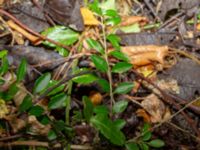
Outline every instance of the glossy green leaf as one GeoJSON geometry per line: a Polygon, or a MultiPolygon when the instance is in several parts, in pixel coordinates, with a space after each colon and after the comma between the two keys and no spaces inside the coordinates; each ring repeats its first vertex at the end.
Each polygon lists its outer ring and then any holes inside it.
{"type": "Polygon", "coordinates": [[[115,88],[114,93],[119,94],[125,94],[129,92],[133,89],[134,85],[133,83],[129,82],[123,82],[125,83],[120,83],[116,89],[115,88]]]}
{"type": "Polygon", "coordinates": [[[51,78],[51,74],[50,73],[46,73],[44,74],[37,79],[34,86],[33,91],[35,93],[39,93],[43,91],[45,89],[46,89],[49,83],[51,78]]]}
{"type": "Polygon", "coordinates": [[[99,79],[97,82],[101,87],[103,91],[108,93],[110,90],[110,86],[108,81],[104,79],[99,79]]]}
{"type": "Polygon", "coordinates": [[[52,110],[52,109],[56,109],[64,107],[66,104],[67,95],[65,93],[61,93],[59,94],[58,94],[50,99],[50,100],[48,104],[48,108],[52,110]]]}
{"type": "Polygon", "coordinates": [[[87,121],[88,122],[89,122],[91,117],[92,117],[93,113],[93,105],[91,101],[88,97],[84,96],[83,99],[83,103],[84,107],[83,112],[84,116],[87,121]]]}
{"type": "Polygon", "coordinates": [[[108,139],[114,144],[120,146],[124,145],[125,141],[125,137],[124,135],[105,114],[99,114],[95,116],[90,119],[91,123],[108,139]]]}
{"type": "Polygon", "coordinates": [[[154,139],[156,140],[153,140],[149,142],[148,143],[149,146],[156,148],[160,148],[164,146],[165,145],[164,141],[163,141],[159,139],[154,139]]]}
{"type": "Polygon", "coordinates": [[[128,102],[124,100],[122,100],[117,102],[116,102],[113,107],[113,113],[122,113],[127,107],[128,106],[128,102]]]}
{"type": "Polygon", "coordinates": [[[22,100],[24,101],[20,104],[19,108],[20,112],[24,112],[28,110],[30,107],[31,109],[32,104],[33,105],[31,96],[30,95],[26,95],[26,97],[22,100]]]}
{"type": "MultiPolygon", "coordinates": [[[[55,27],[51,27],[42,32],[43,33],[41,34],[46,36],[50,39],[65,45],[71,45],[75,43],[78,39],[79,35],[78,33],[74,31],[69,28],[67,28],[63,26],[53,26],[55,27]]],[[[51,47],[56,47],[56,45],[47,41],[45,41],[44,44],[51,47]]]]}
{"type": "Polygon", "coordinates": [[[25,75],[26,75],[27,67],[27,63],[26,59],[22,59],[18,69],[17,72],[16,76],[17,74],[17,82],[19,82],[24,79],[25,75]]]}
{"type": "Polygon", "coordinates": [[[126,61],[124,62],[129,62],[129,57],[125,54],[119,51],[115,50],[116,51],[113,51],[109,54],[112,56],[118,59],[119,60],[126,61]]]}
{"type": "Polygon", "coordinates": [[[87,42],[91,50],[92,49],[93,49],[102,54],[104,54],[104,50],[100,43],[97,41],[93,39],[89,38],[88,40],[87,38],[87,42]]]}
{"type": "Polygon", "coordinates": [[[125,145],[126,149],[127,150],[140,150],[137,144],[135,143],[128,143],[125,145]]]}
{"type": "Polygon", "coordinates": [[[44,110],[41,106],[37,105],[35,106],[34,106],[30,109],[29,114],[32,115],[36,116],[37,117],[41,116],[43,114],[44,110]]]}
{"type": "Polygon", "coordinates": [[[114,120],[113,124],[114,122],[114,124],[117,128],[119,130],[123,129],[126,124],[126,121],[122,119],[117,119],[115,120],[114,120]]]}
{"type": "Polygon", "coordinates": [[[108,70],[108,65],[106,61],[104,61],[106,60],[101,57],[97,55],[92,55],[91,58],[92,62],[95,64],[96,68],[102,72],[107,72],[108,70]]]}
{"type": "Polygon", "coordinates": [[[0,70],[0,75],[3,75],[7,72],[9,68],[9,64],[8,60],[6,56],[5,55],[2,59],[0,70]]]}
{"type": "Polygon", "coordinates": [[[116,50],[120,50],[120,44],[119,43],[121,39],[120,38],[120,37],[114,34],[109,34],[107,37],[107,39],[112,45],[116,50]]]}
{"type": "Polygon", "coordinates": [[[124,62],[119,62],[113,66],[112,71],[112,72],[117,73],[122,73],[126,72],[132,68],[133,67],[132,64],[131,64],[124,62]]]}
{"type": "Polygon", "coordinates": [[[89,84],[94,82],[99,79],[94,75],[92,74],[83,74],[85,75],[81,75],[73,78],[72,80],[77,83],[82,84],[89,84]]]}

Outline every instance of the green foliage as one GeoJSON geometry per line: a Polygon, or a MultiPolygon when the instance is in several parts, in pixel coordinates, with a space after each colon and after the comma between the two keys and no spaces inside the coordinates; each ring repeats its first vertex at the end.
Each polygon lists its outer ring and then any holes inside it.
{"type": "Polygon", "coordinates": [[[108,139],[114,144],[120,146],[124,145],[125,141],[125,137],[123,133],[119,129],[112,120],[109,119],[107,115],[103,114],[97,114],[96,116],[92,117],[90,121],[93,125],[94,126],[108,139]]]}
{"type": "Polygon", "coordinates": [[[135,143],[127,143],[125,146],[127,150],[139,150],[139,148],[137,144],[135,143]]]}
{"type": "Polygon", "coordinates": [[[125,54],[119,51],[115,50],[115,51],[110,52],[110,55],[118,59],[119,60],[126,61],[124,62],[129,62],[129,57],[125,54]]]}
{"type": "Polygon", "coordinates": [[[106,61],[105,62],[105,58],[104,60],[103,58],[99,56],[94,54],[94,55],[91,56],[91,59],[94,64],[95,64],[96,68],[102,72],[103,72],[103,73],[108,71],[108,65],[106,61]]]}
{"type": "Polygon", "coordinates": [[[93,105],[91,101],[88,97],[84,96],[83,99],[83,103],[84,107],[83,112],[85,118],[87,122],[89,122],[91,117],[93,116],[93,105]]]}
{"type": "Polygon", "coordinates": [[[26,96],[23,100],[24,101],[20,104],[19,108],[20,112],[24,112],[28,110],[30,107],[31,109],[32,104],[33,105],[31,96],[27,95],[26,96]]]}
{"type": "Polygon", "coordinates": [[[109,114],[109,112],[108,108],[104,105],[98,105],[100,106],[96,106],[94,109],[94,113],[99,114],[105,114],[105,115],[109,114]]]}
{"type": "Polygon", "coordinates": [[[6,56],[7,56],[8,51],[6,50],[1,50],[0,53],[0,59],[1,59],[6,56]]]}
{"type": "Polygon", "coordinates": [[[120,130],[123,129],[126,124],[126,121],[122,119],[117,119],[113,121],[114,124],[117,128],[118,129],[120,130]]]}
{"type": "Polygon", "coordinates": [[[132,64],[131,64],[124,62],[119,62],[113,66],[112,71],[112,72],[117,73],[122,73],[126,72],[132,68],[132,64]]]}
{"type": "MultiPolygon", "coordinates": [[[[49,93],[48,92],[48,96],[51,96],[56,94],[59,93],[64,90],[65,86],[64,84],[61,85],[55,88],[49,93]]],[[[55,80],[50,80],[49,85],[48,83],[48,88],[50,88],[58,84],[60,82],[55,80]]]]}
{"type": "Polygon", "coordinates": [[[92,49],[93,49],[102,54],[104,54],[105,53],[103,48],[99,42],[93,39],[89,38],[88,40],[87,38],[87,42],[91,50],[92,49]]]}
{"type": "Polygon", "coordinates": [[[10,87],[8,91],[4,93],[3,94],[3,98],[5,101],[9,101],[13,99],[13,98],[17,93],[19,89],[16,84],[17,83],[13,83],[10,87]]]}
{"type": "Polygon", "coordinates": [[[51,140],[55,140],[57,137],[56,133],[52,130],[51,129],[48,133],[48,139],[51,140]]]}
{"type": "Polygon", "coordinates": [[[72,79],[75,83],[84,84],[89,84],[94,82],[99,79],[94,75],[92,74],[85,74],[83,75],[82,75],[75,77],[72,79]]]}
{"type": "Polygon", "coordinates": [[[135,149],[138,150],[149,150],[150,148],[151,147],[156,148],[160,148],[164,146],[165,144],[162,140],[158,139],[151,140],[152,134],[150,130],[151,126],[149,124],[145,123],[141,131],[141,135],[142,135],[137,141],[129,143],[126,144],[126,149],[129,150],[135,149]]]}
{"type": "Polygon", "coordinates": [[[110,86],[108,81],[104,79],[101,79],[97,80],[97,82],[101,87],[103,91],[109,93],[110,91],[110,86]]]}
{"type": "Polygon", "coordinates": [[[46,73],[44,74],[37,79],[34,85],[33,92],[34,93],[40,93],[41,92],[48,87],[51,77],[51,74],[50,73],[46,73]]]}
{"type": "Polygon", "coordinates": [[[48,108],[52,110],[52,109],[56,109],[64,107],[66,104],[67,95],[65,93],[61,93],[59,94],[58,94],[52,97],[49,102],[48,104],[48,108]]]}
{"type": "MultiPolygon", "coordinates": [[[[44,35],[48,37],[50,39],[60,43],[64,45],[71,45],[75,43],[78,39],[79,38],[79,34],[78,33],[74,31],[69,28],[62,26],[53,26],[55,27],[51,27],[42,32],[42,35],[44,35]]],[[[47,41],[46,40],[43,44],[53,48],[57,48],[56,49],[62,56],[66,56],[68,54],[67,50],[64,49],[58,46],[57,46],[54,44],[47,41]]]]}
{"type": "Polygon", "coordinates": [[[120,44],[119,43],[121,39],[120,38],[120,37],[114,34],[109,34],[108,36],[107,34],[107,39],[112,45],[116,50],[120,50],[120,44]]]}
{"type": "Polygon", "coordinates": [[[1,61],[0,74],[1,76],[5,74],[8,70],[9,68],[9,64],[8,60],[6,56],[3,56],[3,57],[1,61]]]}
{"type": "Polygon", "coordinates": [[[155,148],[159,148],[164,146],[165,144],[162,140],[158,139],[154,139],[156,140],[153,140],[149,142],[148,141],[148,145],[155,148]]]}
{"type": "Polygon", "coordinates": [[[35,106],[34,106],[30,109],[29,114],[32,115],[36,116],[37,117],[41,116],[44,112],[44,110],[41,106],[37,105],[35,106]]]}
{"type": "Polygon", "coordinates": [[[121,113],[127,108],[128,104],[128,102],[124,100],[120,101],[119,101],[114,104],[113,109],[113,113],[121,113]]]}
{"type": "Polygon", "coordinates": [[[27,63],[26,59],[22,59],[16,74],[17,76],[17,82],[19,82],[24,79],[25,75],[26,75],[27,67],[27,63]]]}
{"type": "Polygon", "coordinates": [[[129,82],[123,82],[125,83],[120,83],[116,89],[115,89],[114,93],[119,94],[125,94],[129,92],[133,89],[134,85],[133,83],[129,82]]]}

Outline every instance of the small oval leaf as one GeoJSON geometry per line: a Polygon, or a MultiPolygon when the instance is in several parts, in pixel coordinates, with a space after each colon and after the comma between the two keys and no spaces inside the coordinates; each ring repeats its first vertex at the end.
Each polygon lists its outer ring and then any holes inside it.
{"type": "Polygon", "coordinates": [[[27,67],[27,63],[26,59],[22,59],[18,69],[17,72],[16,76],[17,74],[17,82],[19,82],[24,79],[24,78],[26,74],[27,67]]]}
{"type": "Polygon", "coordinates": [[[120,83],[118,87],[115,89],[114,93],[121,94],[125,94],[129,92],[133,89],[134,85],[133,83],[129,82],[123,82],[125,83],[120,83]]]}
{"type": "Polygon", "coordinates": [[[51,77],[51,74],[50,73],[46,73],[44,74],[37,79],[34,86],[33,91],[35,93],[39,93],[45,89],[48,85],[50,81],[51,77]]]}
{"type": "Polygon", "coordinates": [[[115,65],[112,69],[112,72],[117,73],[123,73],[131,69],[132,68],[132,64],[131,64],[124,62],[120,62],[116,64],[115,65]]]}
{"type": "Polygon", "coordinates": [[[164,141],[163,141],[159,139],[154,139],[156,140],[153,140],[149,142],[148,141],[148,145],[155,148],[159,148],[164,146],[165,145],[164,141]]]}
{"type": "Polygon", "coordinates": [[[113,109],[113,113],[120,113],[124,111],[127,107],[128,106],[128,102],[124,100],[120,101],[119,101],[114,104],[113,109]]]}
{"type": "Polygon", "coordinates": [[[102,54],[104,54],[104,50],[100,43],[97,41],[93,39],[89,38],[88,40],[87,38],[87,42],[90,48],[93,49],[94,49],[98,52],[102,54]]]}
{"type": "Polygon", "coordinates": [[[31,108],[32,104],[33,105],[31,96],[27,95],[23,100],[24,101],[20,104],[19,108],[20,112],[24,112],[30,108],[31,108]]]}
{"type": "Polygon", "coordinates": [[[30,115],[33,115],[37,117],[41,116],[43,114],[44,110],[41,106],[35,105],[37,106],[33,106],[29,112],[30,115]]]}
{"type": "Polygon", "coordinates": [[[92,62],[95,64],[96,68],[102,72],[107,72],[108,70],[108,65],[106,61],[101,57],[96,55],[92,55],[91,58],[92,62]]]}
{"type": "Polygon", "coordinates": [[[66,104],[67,95],[65,93],[61,93],[51,98],[49,104],[48,103],[48,108],[52,110],[52,109],[56,109],[64,107],[66,104]]]}
{"type": "Polygon", "coordinates": [[[115,51],[110,52],[109,54],[114,57],[118,59],[119,60],[126,61],[124,62],[129,62],[129,57],[125,54],[120,51],[115,50],[115,51]]]}
{"type": "Polygon", "coordinates": [[[137,144],[135,143],[127,143],[125,146],[127,150],[140,150],[137,144]]]}
{"type": "Polygon", "coordinates": [[[78,76],[73,78],[73,81],[80,84],[89,84],[99,79],[94,75],[92,74],[83,74],[85,75],[78,76]]]}

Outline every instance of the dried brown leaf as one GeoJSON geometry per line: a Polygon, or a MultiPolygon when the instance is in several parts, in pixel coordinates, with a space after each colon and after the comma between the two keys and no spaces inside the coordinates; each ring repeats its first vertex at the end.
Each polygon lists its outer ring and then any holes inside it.
{"type": "Polygon", "coordinates": [[[136,66],[140,66],[150,64],[153,62],[158,62],[162,64],[164,64],[164,59],[168,54],[168,46],[160,46],[150,45],[147,45],[143,46],[130,46],[122,47],[121,50],[124,53],[129,56],[130,59],[132,64],[136,66]]]}
{"type": "Polygon", "coordinates": [[[145,98],[141,103],[141,104],[146,111],[147,112],[151,115],[151,122],[154,123],[161,122],[163,120],[163,116],[164,116],[166,112],[166,108],[163,102],[154,94],[151,94],[145,98]]]}

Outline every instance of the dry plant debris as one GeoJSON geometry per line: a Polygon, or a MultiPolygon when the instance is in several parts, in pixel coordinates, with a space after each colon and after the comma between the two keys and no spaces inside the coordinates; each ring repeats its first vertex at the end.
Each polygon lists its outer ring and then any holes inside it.
{"type": "Polygon", "coordinates": [[[199,46],[200,16],[200,4],[198,0],[179,0],[175,1],[169,0],[140,1],[122,0],[96,0],[92,1],[86,0],[48,0],[44,1],[32,0],[8,1],[0,0],[0,103],[0,147],[13,148],[17,146],[22,149],[30,148],[37,149],[42,146],[45,150],[49,148],[74,149],[124,149],[128,150],[169,149],[199,149],[200,133],[200,121],[199,117],[200,111],[199,98],[200,94],[199,90],[200,82],[199,74],[200,70],[199,46]]]}

